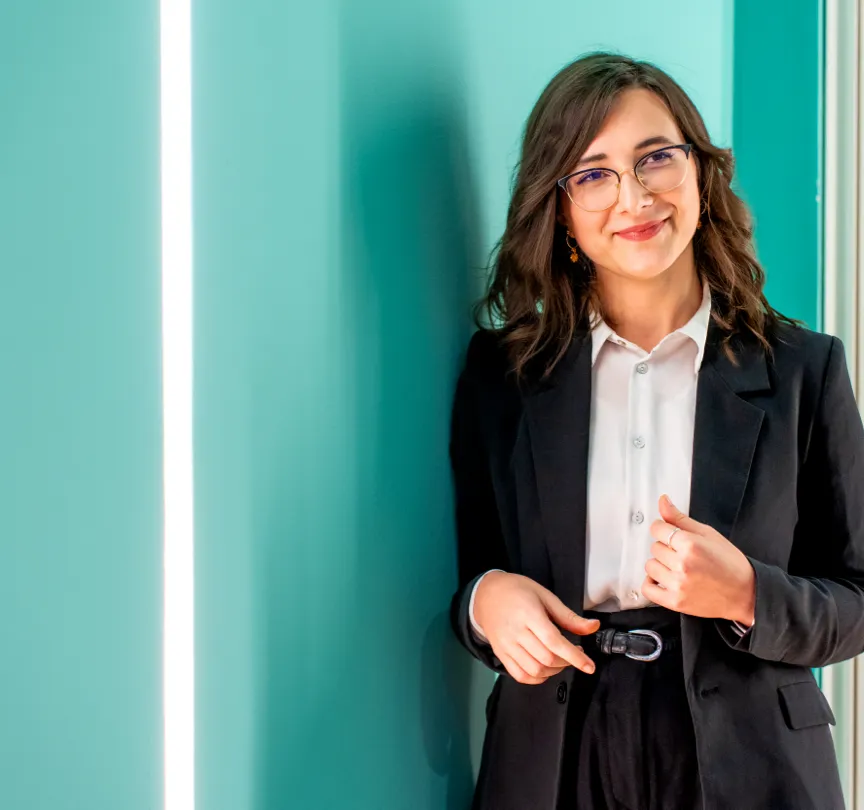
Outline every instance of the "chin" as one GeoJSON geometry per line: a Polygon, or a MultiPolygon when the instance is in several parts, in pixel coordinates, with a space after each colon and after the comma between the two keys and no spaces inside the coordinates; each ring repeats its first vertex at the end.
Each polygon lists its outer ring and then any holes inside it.
{"type": "Polygon", "coordinates": [[[632,262],[628,263],[625,270],[623,266],[619,271],[620,275],[630,278],[641,280],[647,280],[661,275],[667,270],[671,263],[666,261],[645,261],[644,263],[632,262]]]}

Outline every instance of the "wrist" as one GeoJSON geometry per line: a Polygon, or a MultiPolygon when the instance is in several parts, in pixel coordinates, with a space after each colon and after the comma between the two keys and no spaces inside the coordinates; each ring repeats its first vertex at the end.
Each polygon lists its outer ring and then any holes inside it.
{"type": "Polygon", "coordinates": [[[747,627],[751,627],[755,621],[755,593],[756,587],[755,573],[748,561],[748,567],[749,575],[743,589],[743,593],[737,604],[736,610],[729,618],[747,627]]]}
{"type": "Polygon", "coordinates": [[[493,569],[484,574],[477,584],[475,592],[473,596],[473,615],[477,623],[482,627],[482,620],[481,615],[483,601],[485,600],[489,585],[502,576],[507,576],[506,572],[497,569],[493,569]]]}

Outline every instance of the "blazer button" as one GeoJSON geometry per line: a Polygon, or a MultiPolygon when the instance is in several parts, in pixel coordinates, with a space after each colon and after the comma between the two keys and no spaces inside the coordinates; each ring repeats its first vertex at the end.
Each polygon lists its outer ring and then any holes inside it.
{"type": "Polygon", "coordinates": [[[557,699],[559,703],[563,704],[566,702],[567,692],[567,687],[566,682],[562,681],[558,686],[557,691],[557,699]]]}

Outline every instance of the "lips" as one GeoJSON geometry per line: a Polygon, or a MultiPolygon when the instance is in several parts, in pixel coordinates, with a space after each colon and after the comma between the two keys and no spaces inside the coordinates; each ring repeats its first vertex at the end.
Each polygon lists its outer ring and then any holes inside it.
{"type": "Polygon", "coordinates": [[[636,225],[623,231],[619,231],[615,235],[630,242],[646,242],[653,238],[662,231],[668,220],[668,216],[667,219],[656,219],[652,222],[647,222],[643,225],[636,225]]]}
{"type": "Polygon", "coordinates": [[[643,235],[649,231],[655,229],[666,220],[655,220],[646,223],[619,231],[616,235],[625,236],[632,236],[643,235]]]}

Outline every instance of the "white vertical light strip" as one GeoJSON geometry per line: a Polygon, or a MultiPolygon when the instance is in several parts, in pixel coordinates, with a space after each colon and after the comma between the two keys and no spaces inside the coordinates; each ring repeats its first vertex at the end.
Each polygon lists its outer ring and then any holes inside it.
{"type": "MultiPolygon", "coordinates": [[[[861,293],[864,286],[864,193],[861,188],[864,177],[864,16],[858,0],[854,0],[854,21],[857,34],[856,58],[854,68],[855,78],[854,97],[855,129],[854,180],[856,197],[854,211],[856,222],[854,247],[856,262],[852,270],[855,280],[855,297],[857,342],[853,348],[853,357],[850,365],[855,374],[853,380],[860,410],[864,405],[864,310],[864,298],[861,293]]],[[[855,721],[855,794],[851,810],[864,808],[864,716],[864,657],[859,656],[854,660],[855,672],[853,714],[855,721]]]]}
{"type": "MultiPolygon", "coordinates": [[[[860,407],[864,402],[864,379],[862,375],[862,354],[864,350],[864,315],[861,311],[861,285],[864,280],[860,239],[862,207],[861,191],[862,85],[864,78],[862,71],[861,13],[856,0],[825,0],[825,32],[824,53],[825,93],[823,265],[824,269],[823,329],[843,339],[851,375],[860,407]]],[[[823,689],[839,720],[833,732],[840,773],[849,810],[864,810],[864,779],[860,775],[864,766],[864,718],[859,716],[864,700],[864,661],[859,657],[823,669],[823,689]]]]}
{"type": "Polygon", "coordinates": [[[822,281],[823,297],[823,330],[830,334],[836,334],[838,325],[838,281],[836,272],[837,262],[837,208],[842,201],[837,193],[839,172],[837,138],[839,110],[838,73],[836,56],[838,47],[840,10],[839,5],[842,0],[825,0],[824,60],[823,67],[824,71],[823,174],[823,263],[824,273],[822,281]]]}
{"type": "Polygon", "coordinates": [[[855,196],[854,215],[857,219],[856,223],[854,248],[856,260],[853,270],[855,281],[855,297],[857,340],[855,351],[853,368],[856,372],[854,382],[860,408],[864,408],[864,309],[864,296],[861,291],[864,287],[864,190],[861,185],[864,181],[864,11],[861,7],[860,0],[853,0],[855,32],[857,30],[857,42],[855,63],[853,67],[855,78],[853,105],[855,120],[855,150],[854,159],[855,167],[854,178],[855,196]]]}
{"type": "Polygon", "coordinates": [[[193,360],[191,142],[191,0],[160,0],[162,259],[162,342],[164,505],[163,698],[164,726],[164,810],[195,810],[194,734],[194,523],[193,500],[193,360]]]}

